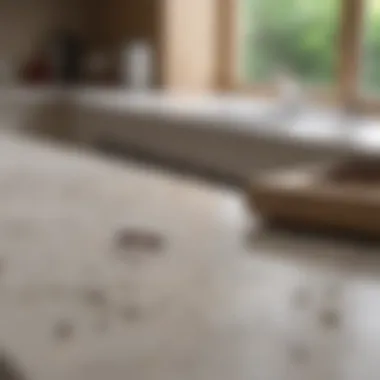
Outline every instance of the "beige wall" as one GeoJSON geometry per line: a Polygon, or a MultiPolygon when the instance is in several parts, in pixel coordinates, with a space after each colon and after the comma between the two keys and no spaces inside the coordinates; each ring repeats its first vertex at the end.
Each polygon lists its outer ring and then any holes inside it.
{"type": "Polygon", "coordinates": [[[80,28],[81,22],[81,14],[79,5],[79,1],[73,0],[0,0],[0,58],[13,63],[17,68],[25,58],[38,43],[43,40],[44,36],[57,26],[64,24],[69,24],[76,28],[80,28]]]}
{"type": "Polygon", "coordinates": [[[164,12],[165,25],[163,39],[164,37],[164,82],[166,86],[172,90],[188,92],[200,92],[207,91],[213,88],[216,80],[217,68],[217,6],[218,0],[166,0],[164,12]]]}

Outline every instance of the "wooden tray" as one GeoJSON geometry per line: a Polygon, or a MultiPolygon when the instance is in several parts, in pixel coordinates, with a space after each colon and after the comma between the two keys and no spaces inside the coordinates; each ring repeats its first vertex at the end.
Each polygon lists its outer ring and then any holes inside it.
{"type": "Polygon", "coordinates": [[[380,237],[380,161],[366,161],[352,160],[325,165],[317,165],[280,171],[259,176],[251,183],[249,191],[249,200],[254,211],[259,212],[263,218],[273,223],[288,224],[305,227],[350,232],[380,237]]]}

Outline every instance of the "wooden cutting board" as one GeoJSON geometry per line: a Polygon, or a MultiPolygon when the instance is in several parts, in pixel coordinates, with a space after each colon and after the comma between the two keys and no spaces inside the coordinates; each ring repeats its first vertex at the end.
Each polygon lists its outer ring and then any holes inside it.
{"type": "Polygon", "coordinates": [[[350,232],[380,237],[380,161],[349,160],[344,162],[306,166],[279,171],[259,176],[252,181],[249,190],[249,200],[253,209],[261,214],[264,219],[270,222],[290,224],[303,227],[350,232]]]}

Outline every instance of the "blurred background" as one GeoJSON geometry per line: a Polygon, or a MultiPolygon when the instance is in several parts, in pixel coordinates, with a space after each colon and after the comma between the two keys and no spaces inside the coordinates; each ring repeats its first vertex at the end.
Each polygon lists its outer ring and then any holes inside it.
{"type": "Polygon", "coordinates": [[[320,379],[339,380],[380,378],[379,240],[380,234],[380,69],[380,0],[0,0],[0,379],[97,379],[288,380],[320,379]]]}

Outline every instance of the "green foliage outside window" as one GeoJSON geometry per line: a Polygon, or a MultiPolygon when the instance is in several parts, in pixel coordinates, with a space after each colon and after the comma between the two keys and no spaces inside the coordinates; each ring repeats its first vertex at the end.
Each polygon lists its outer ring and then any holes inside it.
{"type": "MultiPolygon", "coordinates": [[[[245,82],[269,82],[277,73],[285,71],[293,74],[306,84],[334,84],[337,79],[337,67],[339,56],[340,0],[242,0],[241,17],[243,21],[242,48],[243,55],[241,71],[245,82]]],[[[372,91],[380,90],[380,0],[368,0],[366,15],[364,36],[362,49],[363,53],[362,58],[361,82],[365,89],[372,91]]]]}

